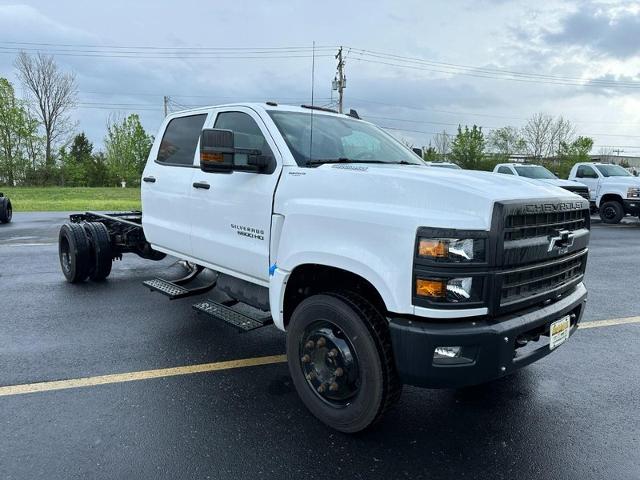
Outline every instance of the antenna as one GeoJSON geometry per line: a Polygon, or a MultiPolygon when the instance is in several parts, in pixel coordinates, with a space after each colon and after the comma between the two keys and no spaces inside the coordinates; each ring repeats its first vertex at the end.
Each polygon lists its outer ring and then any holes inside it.
{"type": "MultiPolygon", "coordinates": [[[[311,106],[314,107],[314,88],[315,66],[315,41],[313,41],[312,48],[312,60],[311,83],[311,106]]],[[[311,111],[310,124],[310,134],[309,157],[309,161],[313,160],[312,159],[313,135],[313,122],[314,110],[312,107],[311,111]]]]}

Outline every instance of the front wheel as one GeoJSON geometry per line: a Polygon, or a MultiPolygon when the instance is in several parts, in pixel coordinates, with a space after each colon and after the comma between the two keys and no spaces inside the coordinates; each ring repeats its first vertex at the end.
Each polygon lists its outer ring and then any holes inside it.
{"type": "Polygon", "coordinates": [[[293,312],[287,334],[287,355],[290,372],[298,394],[311,413],[328,426],[345,433],[354,433],[365,429],[380,419],[387,409],[397,401],[401,392],[401,386],[394,363],[387,323],[384,317],[372,303],[356,294],[331,292],[311,296],[301,302],[293,312]]]}
{"type": "Polygon", "coordinates": [[[607,201],[600,206],[600,216],[603,222],[609,224],[616,224],[620,222],[624,216],[624,209],[621,203],[617,201],[607,201]]]}

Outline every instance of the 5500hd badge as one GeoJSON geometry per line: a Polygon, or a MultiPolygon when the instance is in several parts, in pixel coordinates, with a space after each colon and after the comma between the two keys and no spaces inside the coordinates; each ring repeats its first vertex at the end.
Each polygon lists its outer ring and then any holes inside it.
{"type": "Polygon", "coordinates": [[[235,230],[237,233],[239,235],[264,241],[264,230],[246,226],[231,224],[231,228],[235,230]]]}

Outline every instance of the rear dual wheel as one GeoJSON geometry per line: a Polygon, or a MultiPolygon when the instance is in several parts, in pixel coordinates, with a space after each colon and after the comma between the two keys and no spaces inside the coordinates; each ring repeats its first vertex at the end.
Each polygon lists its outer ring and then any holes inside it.
{"type": "Polygon", "coordinates": [[[59,257],[62,270],[65,277],[70,283],[77,283],[85,281],[88,277],[97,281],[103,280],[111,273],[112,257],[109,232],[103,224],[96,222],[88,222],[83,224],[75,223],[67,223],[61,227],[59,235],[59,257]]]}
{"type": "Polygon", "coordinates": [[[287,334],[287,354],[290,372],[297,391],[306,407],[321,421],[334,429],[347,433],[355,433],[367,428],[379,420],[382,416],[400,397],[401,386],[395,367],[387,324],[383,315],[372,303],[357,294],[329,292],[312,296],[302,301],[292,314],[287,334]]]}

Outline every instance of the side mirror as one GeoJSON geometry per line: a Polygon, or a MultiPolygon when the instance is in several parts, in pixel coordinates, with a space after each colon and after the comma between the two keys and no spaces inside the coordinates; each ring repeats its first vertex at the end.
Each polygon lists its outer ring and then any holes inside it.
{"type": "Polygon", "coordinates": [[[234,132],[230,130],[218,129],[204,129],[201,134],[200,141],[200,167],[202,171],[209,172],[231,172],[234,167],[235,148],[234,145],[234,132]]]}

